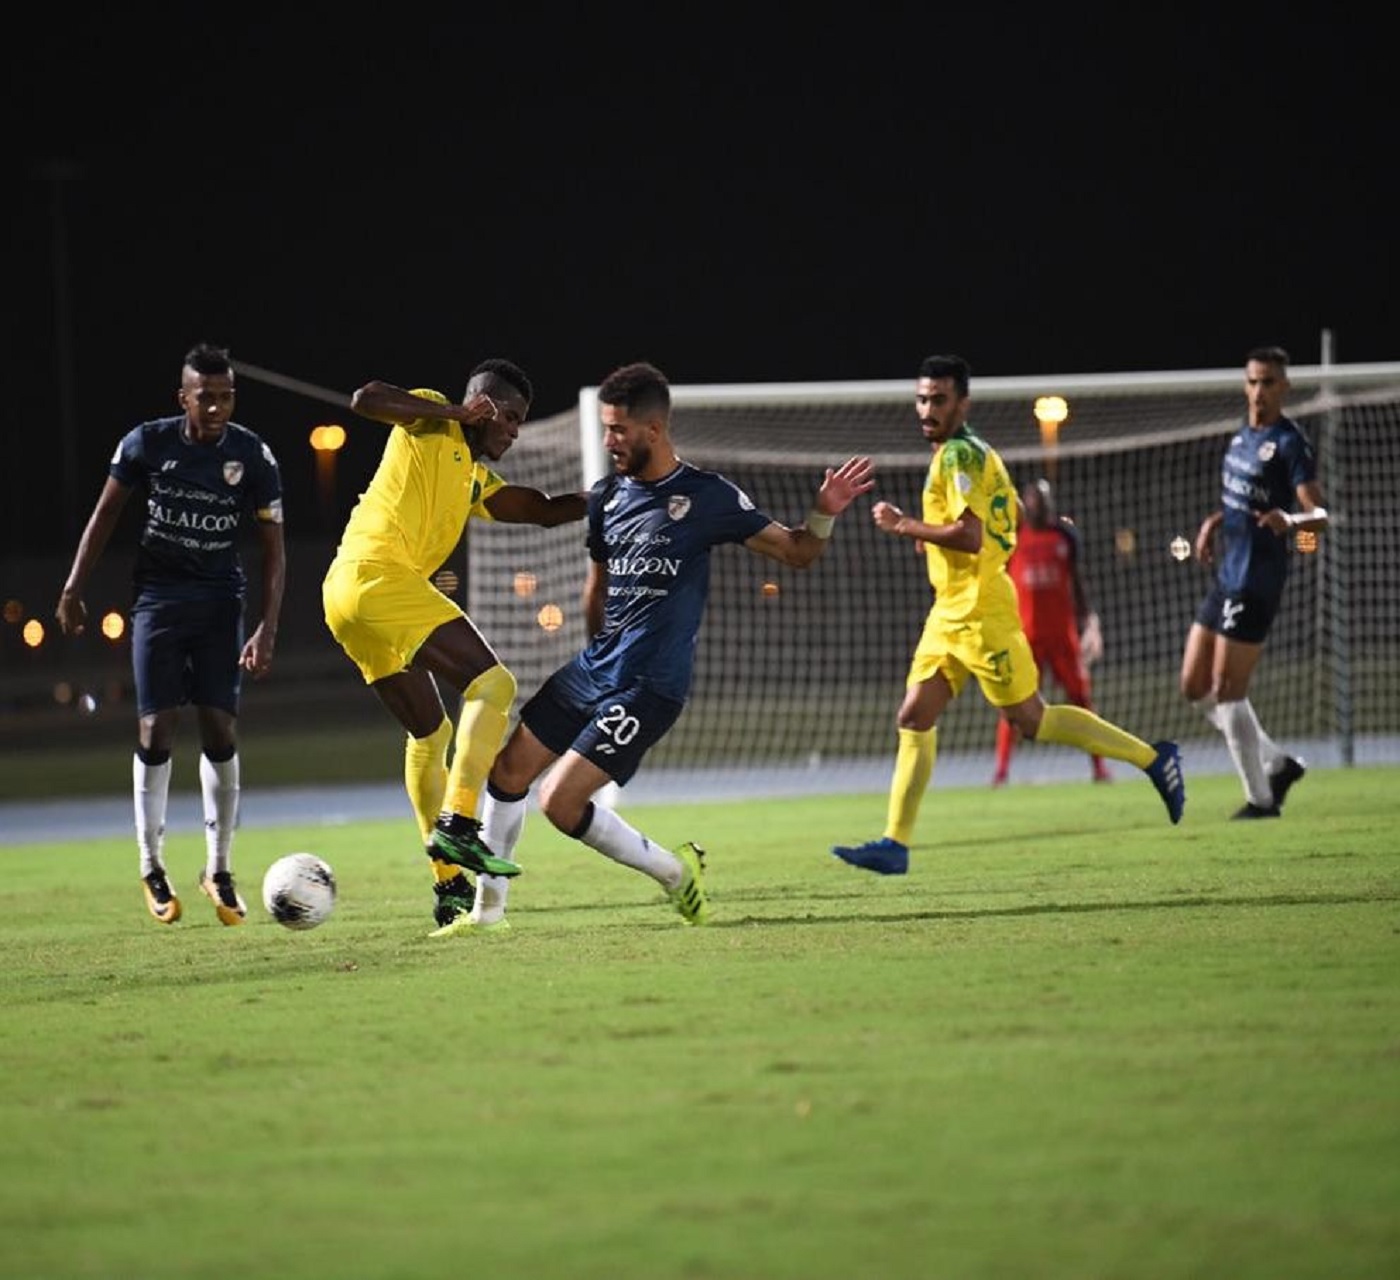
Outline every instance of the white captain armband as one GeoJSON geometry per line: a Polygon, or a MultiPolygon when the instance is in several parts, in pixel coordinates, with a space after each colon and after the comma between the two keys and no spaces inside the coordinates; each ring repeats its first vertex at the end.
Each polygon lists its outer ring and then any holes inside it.
{"type": "Polygon", "coordinates": [[[836,517],[821,513],[814,508],[805,517],[805,526],[812,535],[825,540],[830,538],[833,530],[836,517]]]}

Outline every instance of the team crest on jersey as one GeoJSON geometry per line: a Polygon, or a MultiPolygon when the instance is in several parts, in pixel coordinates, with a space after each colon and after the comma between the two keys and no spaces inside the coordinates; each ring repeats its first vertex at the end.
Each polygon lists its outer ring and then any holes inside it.
{"type": "Polygon", "coordinates": [[[965,496],[971,491],[973,482],[969,474],[963,471],[959,471],[956,475],[955,479],[955,483],[959,493],[965,496]]]}
{"type": "Polygon", "coordinates": [[[684,495],[677,495],[670,498],[668,502],[667,512],[670,519],[675,520],[683,519],[691,509],[691,499],[684,495]]]}
{"type": "Polygon", "coordinates": [[[242,480],[244,473],[244,464],[239,461],[226,461],[223,465],[223,475],[227,485],[236,486],[242,480]]]}
{"type": "Polygon", "coordinates": [[[1273,441],[1265,441],[1259,447],[1257,453],[1258,458],[1263,462],[1268,462],[1273,458],[1276,452],[1276,443],[1273,441]]]}

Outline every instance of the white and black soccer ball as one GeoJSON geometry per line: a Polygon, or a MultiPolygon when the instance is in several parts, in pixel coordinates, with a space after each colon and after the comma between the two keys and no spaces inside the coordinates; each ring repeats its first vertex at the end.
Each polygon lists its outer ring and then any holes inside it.
{"type": "Polygon", "coordinates": [[[262,888],[264,906],[274,920],[288,929],[303,931],[317,927],[331,915],[336,902],[337,888],[334,874],[329,864],[310,852],[296,852],[283,856],[270,866],[265,875],[262,888]]]}

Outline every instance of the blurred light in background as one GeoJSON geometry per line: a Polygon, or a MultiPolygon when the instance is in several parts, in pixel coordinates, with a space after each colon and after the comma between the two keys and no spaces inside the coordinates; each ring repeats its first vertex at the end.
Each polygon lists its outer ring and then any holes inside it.
{"type": "Polygon", "coordinates": [[[547,604],[540,609],[537,615],[538,625],[547,632],[554,632],[561,628],[564,620],[562,608],[554,604],[547,604]]]}
{"type": "Polygon", "coordinates": [[[119,611],[109,611],[101,618],[101,632],[110,641],[119,641],[126,632],[126,625],[124,617],[119,611]]]}
{"type": "Polygon", "coordinates": [[[515,573],[513,585],[514,592],[518,598],[529,598],[535,594],[537,587],[537,579],[533,573],[525,571],[515,573]]]}
{"type": "Polygon", "coordinates": [[[45,640],[45,627],[36,619],[31,618],[24,625],[22,632],[23,641],[29,648],[39,648],[45,640]]]}

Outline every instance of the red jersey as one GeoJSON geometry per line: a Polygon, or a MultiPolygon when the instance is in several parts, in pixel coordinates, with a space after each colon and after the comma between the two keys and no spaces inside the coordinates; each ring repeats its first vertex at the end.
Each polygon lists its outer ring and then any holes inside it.
{"type": "Polygon", "coordinates": [[[1057,522],[1046,528],[1036,528],[1027,523],[1018,527],[1016,545],[1006,567],[1015,585],[1023,628],[1030,639],[1064,636],[1067,632],[1077,636],[1078,622],[1073,582],[1078,550],[1076,535],[1070,526],[1057,522]]]}

